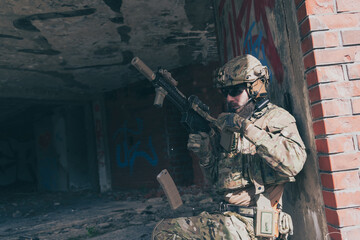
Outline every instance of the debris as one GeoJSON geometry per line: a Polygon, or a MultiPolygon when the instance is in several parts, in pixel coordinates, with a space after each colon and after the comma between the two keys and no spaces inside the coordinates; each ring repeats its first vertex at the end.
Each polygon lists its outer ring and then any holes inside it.
{"type": "Polygon", "coordinates": [[[200,201],[200,204],[211,203],[213,202],[213,200],[210,196],[210,198],[206,198],[200,201]]]}

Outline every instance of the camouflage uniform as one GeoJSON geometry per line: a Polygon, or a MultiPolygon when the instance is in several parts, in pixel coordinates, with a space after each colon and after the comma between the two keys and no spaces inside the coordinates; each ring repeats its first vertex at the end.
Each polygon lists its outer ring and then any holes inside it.
{"type": "MultiPolygon", "coordinates": [[[[294,176],[298,174],[302,168],[306,158],[305,146],[299,135],[296,125],[295,119],[285,110],[273,104],[269,103],[265,108],[260,111],[255,113],[250,119],[245,121],[243,134],[235,133],[237,136],[232,151],[229,153],[211,154],[211,156],[200,163],[204,170],[207,178],[217,185],[218,189],[227,191],[246,187],[253,184],[272,185],[295,181],[294,176]]],[[[222,115],[218,116],[221,122],[222,115]]]]}
{"type": "MultiPolygon", "coordinates": [[[[285,110],[269,102],[264,108],[254,112],[249,118],[242,118],[234,113],[228,113],[220,114],[217,120],[217,124],[223,133],[230,130],[225,126],[232,126],[231,132],[235,134],[231,148],[227,151],[220,147],[220,136],[213,131],[210,135],[208,142],[209,147],[200,157],[200,165],[203,169],[205,177],[212,183],[218,192],[224,194],[225,200],[229,203],[245,206],[254,206],[255,193],[263,186],[266,192],[274,196],[274,189],[279,189],[280,193],[272,199],[271,204],[275,207],[281,200],[284,183],[295,181],[294,176],[300,172],[306,159],[305,147],[299,135],[294,117],[285,110]],[[248,201],[243,199],[249,197],[248,201]]],[[[253,219],[241,216],[235,213],[229,212],[214,214],[204,212],[198,216],[186,218],[167,219],[163,221],[154,229],[153,239],[242,239],[255,239],[253,224],[253,219]]]]}

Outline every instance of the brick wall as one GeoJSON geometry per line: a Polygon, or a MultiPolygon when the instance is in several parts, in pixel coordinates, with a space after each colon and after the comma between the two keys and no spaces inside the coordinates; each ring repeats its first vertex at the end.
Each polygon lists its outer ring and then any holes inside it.
{"type": "Polygon", "coordinates": [[[329,239],[360,239],[360,189],[359,178],[360,156],[360,69],[360,0],[294,0],[297,7],[297,15],[302,43],[303,59],[311,106],[316,145],[318,153],[319,164],[325,209],[329,232],[329,239]]]}

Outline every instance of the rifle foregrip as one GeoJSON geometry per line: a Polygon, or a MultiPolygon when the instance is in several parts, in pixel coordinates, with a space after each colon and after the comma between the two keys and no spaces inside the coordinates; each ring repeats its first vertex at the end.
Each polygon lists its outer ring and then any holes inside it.
{"type": "Polygon", "coordinates": [[[156,77],[155,73],[139,58],[138,57],[134,57],[131,62],[131,63],[134,67],[138,69],[138,71],[142,73],[149,81],[153,81],[156,77]]]}

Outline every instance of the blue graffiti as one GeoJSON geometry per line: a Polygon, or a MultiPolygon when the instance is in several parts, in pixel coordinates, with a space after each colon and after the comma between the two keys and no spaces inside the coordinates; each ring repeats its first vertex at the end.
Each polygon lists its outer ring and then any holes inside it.
{"type": "Polygon", "coordinates": [[[253,40],[252,31],[256,24],[255,20],[252,24],[245,37],[243,47],[245,55],[246,54],[250,54],[259,59],[262,64],[262,65],[267,66],[269,70],[270,80],[271,82],[271,71],[269,67],[267,62],[265,52],[264,45],[262,42],[263,34],[264,33],[260,30],[258,35],[254,42],[253,40]]]}
{"type": "Polygon", "coordinates": [[[119,135],[122,136],[123,143],[116,143],[116,161],[117,165],[121,168],[130,167],[130,173],[132,176],[135,162],[136,159],[141,157],[145,159],[153,166],[157,166],[158,162],[158,157],[154,149],[151,136],[148,137],[147,145],[151,153],[151,155],[144,151],[140,151],[139,148],[141,141],[137,141],[132,147],[129,146],[128,141],[128,134],[135,135],[141,135],[143,130],[142,120],[137,118],[136,120],[137,124],[137,130],[127,129],[127,122],[124,123],[122,127],[117,130],[114,135],[115,142],[119,135]],[[121,155],[123,155],[123,161],[121,156],[121,155]]]}

